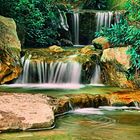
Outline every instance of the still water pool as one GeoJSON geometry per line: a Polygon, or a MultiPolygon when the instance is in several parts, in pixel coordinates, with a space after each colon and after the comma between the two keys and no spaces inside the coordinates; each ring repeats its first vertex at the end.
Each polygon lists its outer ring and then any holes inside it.
{"type": "MultiPolygon", "coordinates": [[[[72,111],[62,116],[58,116],[55,123],[56,125],[54,129],[50,130],[31,132],[26,132],[10,133],[0,134],[0,140],[140,140],[140,110],[138,109],[133,109],[123,108],[113,109],[115,108],[110,109],[109,107],[106,107],[97,109],[91,108],[72,111]]],[[[83,87],[79,89],[51,89],[36,87],[17,87],[1,86],[0,88],[0,92],[6,92],[29,93],[41,93],[49,95],[58,97],[62,96],[66,94],[78,94],[82,93],[93,94],[99,94],[110,93],[116,91],[122,90],[122,89],[111,87],[104,87],[106,86],[99,87],[91,86],[88,85],[83,87]]]]}
{"type": "Polygon", "coordinates": [[[95,109],[95,111],[93,108],[87,110],[94,113],[88,113],[83,111],[77,111],[79,112],[74,111],[67,114],[63,116],[59,116],[56,120],[56,125],[54,129],[52,130],[41,131],[35,132],[26,132],[2,134],[0,136],[0,140],[139,140],[140,138],[140,111],[136,110],[110,110],[110,111],[102,109],[95,109]]]}

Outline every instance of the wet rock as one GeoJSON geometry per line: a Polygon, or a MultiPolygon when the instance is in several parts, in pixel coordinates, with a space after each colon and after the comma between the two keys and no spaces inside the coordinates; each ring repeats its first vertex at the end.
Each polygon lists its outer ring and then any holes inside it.
{"type": "Polygon", "coordinates": [[[70,101],[68,97],[63,97],[57,100],[57,102],[56,107],[54,112],[56,113],[54,114],[61,114],[68,111],[72,109],[70,105],[70,101]]]}
{"type": "Polygon", "coordinates": [[[96,49],[106,49],[110,48],[111,45],[110,44],[108,40],[104,37],[97,37],[99,38],[94,38],[96,39],[92,40],[92,44],[94,45],[96,49]]]}
{"type": "Polygon", "coordinates": [[[0,97],[0,131],[4,132],[7,131],[16,131],[23,130],[38,129],[47,128],[52,126],[54,122],[54,115],[51,104],[50,106],[49,103],[49,98],[46,96],[39,94],[34,95],[30,94],[1,94],[0,97]]]}
{"type": "Polygon", "coordinates": [[[79,108],[92,107],[98,108],[100,106],[108,106],[110,105],[110,101],[106,98],[106,96],[97,95],[83,94],[76,94],[72,95],[69,95],[62,97],[59,99],[58,98],[58,103],[56,107],[55,114],[60,114],[66,112],[75,108],[79,108]]]}
{"type": "Polygon", "coordinates": [[[20,53],[21,47],[20,42],[17,35],[16,29],[16,25],[13,19],[9,18],[7,18],[0,16],[0,84],[2,84],[6,82],[10,81],[16,78],[20,75],[22,69],[20,63],[20,53]]]}

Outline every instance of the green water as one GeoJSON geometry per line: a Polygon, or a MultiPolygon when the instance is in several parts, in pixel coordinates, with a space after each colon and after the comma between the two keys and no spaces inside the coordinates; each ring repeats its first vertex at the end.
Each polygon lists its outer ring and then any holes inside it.
{"type": "MultiPolygon", "coordinates": [[[[40,131],[36,132],[26,132],[10,133],[0,134],[0,140],[139,140],[140,138],[140,112],[135,110],[136,111],[126,111],[122,110],[116,111],[115,110],[111,111],[101,110],[103,114],[104,115],[95,115],[97,114],[88,115],[74,114],[74,113],[61,116],[57,117],[55,122],[56,126],[53,130],[40,131]]],[[[62,96],[66,94],[78,94],[82,93],[89,94],[102,94],[109,93],[117,91],[122,90],[122,89],[114,87],[102,87],[86,86],[80,89],[74,89],[76,90],[68,89],[70,90],[62,89],[52,89],[42,88],[44,89],[36,88],[31,88],[11,87],[1,86],[0,88],[0,92],[29,93],[41,93],[53,96],[58,97],[62,96]]]]}
{"type": "Polygon", "coordinates": [[[111,93],[117,91],[125,90],[126,89],[121,89],[117,87],[103,86],[96,86],[86,85],[81,88],[77,89],[55,89],[39,88],[35,88],[19,87],[14,87],[0,86],[0,92],[16,93],[41,93],[46,94],[50,96],[60,97],[61,96],[68,94],[82,94],[80,93],[85,94],[100,94],[111,93]]]}
{"type": "Polygon", "coordinates": [[[64,116],[60,116],[56,121],[56,127],[52,130],[43,131],[35,132],[22,132],[18,133],[2,134],[0,136],[0,140],[139,140],[140,138],[140,112],[136,111],[129,112],[125,111],[103,111],[105,115],[84,115],[68,114],[64,116]]]}

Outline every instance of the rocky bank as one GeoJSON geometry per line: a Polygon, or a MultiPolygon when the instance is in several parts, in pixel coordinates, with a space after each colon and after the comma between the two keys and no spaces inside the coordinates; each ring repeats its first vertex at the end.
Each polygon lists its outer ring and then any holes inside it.
{"type": "Polygon", "coordinates": [[[52,128],[54,125],[55,120],[55,116],[62,114],[69,111],[70,110],[77,108],[93,107],[97,108],[100,106],[122,105],[125,105],[130,106],[134,101],[136,102],[140,102],[140,91],[120,91],[111,94],[97,95],[85,94],[81,94],[67,95],[57,98],[49,97],[46,95],[42,94],[12,93],[13,94],[5,93],[0,93],[0,132],[19,131],[20,131],[43,130],[52,128]]]}

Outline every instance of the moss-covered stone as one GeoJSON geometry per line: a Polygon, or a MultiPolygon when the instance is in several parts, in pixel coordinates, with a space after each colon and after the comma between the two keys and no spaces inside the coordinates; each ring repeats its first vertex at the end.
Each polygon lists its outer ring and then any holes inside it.
{"type": "Polygon", "coordinates": [[[21,71],[20,58],[20,53],[21,49],[20,42],[17,35],[16,29],[16,25],[13,19],[9,18],[7,18],[0,16],[0,37],[1,35],[0,42],[0,84],[2,84],[9,81],[13,80],[13,79],[18,77],[21,71]]]}

